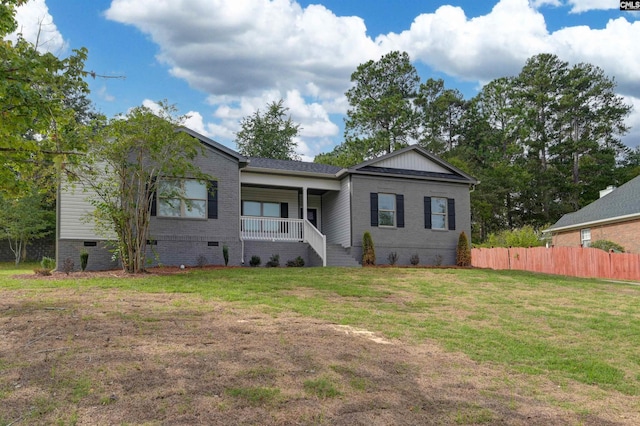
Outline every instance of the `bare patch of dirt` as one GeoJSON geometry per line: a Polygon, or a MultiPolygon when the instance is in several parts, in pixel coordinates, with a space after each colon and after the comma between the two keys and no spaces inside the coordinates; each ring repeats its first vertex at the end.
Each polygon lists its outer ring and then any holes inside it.
{"type": "Polygon", "coordinates": [[[419,425],[444,424],[564,425],[571,424],[603,425],[640,424],[638,402],[636,398],[602,392],[597,388],[574,383],[557,384],[541,378],[511,374],[501,366],[475,363],[463,354],[446,352],[430,341],[419,345],[388,339],[371,332],[289,314],[270,315],[241,309],[232,304],[207,301],[188,295],[158,294],[82,288],[30,291],[10,290],[0,292],[0,424],[52,424],[105,425],[115,424],[210,425],[249,424],[272,425],[419,425]]]}

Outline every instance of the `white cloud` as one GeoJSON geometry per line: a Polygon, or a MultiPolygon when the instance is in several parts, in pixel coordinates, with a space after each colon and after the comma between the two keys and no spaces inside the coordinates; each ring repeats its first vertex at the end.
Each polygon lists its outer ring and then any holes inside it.
{"type": "Polygon", "coordinates": [[[567,0],[567,4],[571,5],[571,13],[580,13],[595,10],[600,10],[619,9],[620,4],[618,0],[567,0]]]}
{"type": "Polygon", "coordinates": [[[293,118],[302,125],[300,154],[310,156],[330,149],[339,137],[339,127],[329,119],[331,114],[344,114],[348,106],[343,92],[350,86],[349,77],[358,64],[393,50],[406,50],[415,61],[421,62],[440,72],[469,82],[483,83],[499,77],[518,74],[528,57],[541,53],[552,53],[572,63],[589,62],[602,68],[608,76],[615,76],[621,93],[640,99],[640,43],[640,23],[624,15],[597,29],[581,26],[568,27],[552,32],[548,29],[544,13],[550,10],[578,13],[590,10],[617,8],[611,0],[499,0],[487,15],[469,17],[461,7],[443,5],[434,12],[418,15],[406,31],[379,35],[374,39],[367,37],[365,23],[361,18],[337,16],[321,4],[303,8],[294,0],[113,0],[105,15],[108,19],[137,27],[159,46],[158,59],[169,67],[171,74],[208,95],[207,101],[215,111],[210,115],[202,114],[194,124],[206,134],[231,146],[241,119],[283,97],[293,118]]]}
{"type": "Polygon", "coordinates": [[[627,94],[634,94],[640,98],[640,81],[638,77],[640,73],[640,44],[636,41],[640,39],[640,21],[630,22],[623,18],[618,18],[607,23],[604,29],[594,29],[584,26],[580,26],[565,28],[555,32],[553,36],[554,51],[563,59],[573,63],[580,62],[587,62],[599,66],[610,76],[614,76],[619,84],[620,91],[627,94]]]}
{"type": "Polygon", "coordinates": [[[304,9],[293,0],[200,0],[161,2],[154,0],[114,0],[105,15],[108,19],[135,26],[148,35],[160,46],[159,59],[169,65],[172,74],[189,82],[191,86],[215,95],[255,95],[270,87],[283,91],[299,89],[306,95],[321,94],[331,96],[344,91],[350,74],[359,63],[380,55],[378,47],[366,34],[366,28],[362,19],[357,17],[338,17],[322,5],[311,5],[304,9]]]}
{"type": "Polygon", "coordinates": [[[513,75],[520,70],[526,59],[537,53],[549,51],[549,35],[543,15],[529,6],[528,0],[500,0],[489,14],[469,19],[460,7],[442,6],[433,13],[422,14],[415,18],[409,29],[399,34],[392,33],[378,37],[377,41],[388,50],[403,50],[408,52],[414,60],[418,60],[427,64],[438,70],[465,80],[488,80],[505,75],[513,75]]]}
{"type": "Polygon", "coordinates": [[[57,55],[66,51],[68,47],[61,34],[58,30],[44,0],[31,0],[16,9],[16,20],[18,24],[17,31],[7,37],[10,40],[15,41],[19,32],[28,41],[38,46],[39,52],[50,52],[57,55]]]}
{"type": "Polygon", "coordinates": [[[97,91],[97,95],[102,99],[107,102],[111,102],[115,101],[115,97],[113,95],[109,94],[105,85],[102,85],[97,91]]]}

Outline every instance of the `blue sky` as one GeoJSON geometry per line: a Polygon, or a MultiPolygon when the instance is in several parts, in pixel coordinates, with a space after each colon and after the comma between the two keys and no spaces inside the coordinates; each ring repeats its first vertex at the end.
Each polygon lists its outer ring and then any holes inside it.
{"type": "Polygon", "coordinates": [[[85,47],[90,51],[86,69],[115,78],[90,80],[91,97],[98,110],[111,117],[132,107],[165,99],[179,108],[180,112],[191,116],[186,125],[234,149],[234,135],[242,118],[282,97],[293,119],[302,126],[297,149],[305,160],[327,151],[342,142],[343,116],[348,106],[344,97],[352,71],[361,63],[394,50],[408,51],[423,80],[443,77],[447,87],[461,90],[468,100],[487,82],[495,78],[518,73],[527,58],[542,52],[554,53],[569,63],[588,62],[603,68],[606,74],[616,79],[619,94],[635,108],[627,123],[634,128],[622,140],[631,147],[640,146],[640,42],[640,13],[619,11],[619,0],[464,0],[438,1],[416,0],[326,0],[322,1],[252,0],[31,0],[17,15],[23,34],[34,41],[41,22],[40,46],[64,57],[73,49],[85,47]]]}

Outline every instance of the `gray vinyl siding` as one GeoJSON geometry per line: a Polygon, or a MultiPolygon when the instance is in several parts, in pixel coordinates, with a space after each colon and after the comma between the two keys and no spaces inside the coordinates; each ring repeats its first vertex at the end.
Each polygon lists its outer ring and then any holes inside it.
{"type": "Polygon", "coordinates": [[[375,248],[377,264],[387,264],[389,253],[394,252],[399,256],[398,264],[409,264],[411,256],[415,254],[420,257],[420,264],[429,265],[440,263],[445,266],[455,264],[455,256],[458,239],[461,231],[465,231],[468,237],[470,233],[470,198],[468,185],[428,181],[354,175],[352,179],[352,218],[353,228],[352,241],[354,258],[362,258],[362,238],[365,230],[371,233],[375,248]],[[370,209],[370,193],[381,193],[402,194],[404,198],[404,228],[371,226],[370,209]],[[424,196],[453,198],[455,200],[456,230],[440,230],[424,229],[424,196]]]}
{"type": "Polygon", "coordinates": [[[323,215],[326,219],[323,223],[322,230],[326,236],[327,243],[335,244],[339,244],[344,247],[351,247],[351,241],[350,192],[350,182],[348,177],[341,180],[341,192],[330,191],[323,196],[323,215]]]}
{"type": "Polygon", "coordinates": [[[79,183],[75,184],[71,184],[63,180],[61,187],[59,200],[60,206],[60,215],[59,222],[61,239],[79,239],[106,240],[108,238],[100,233],[96,232],[93,219],[90,215],[94,208],[89,201],[90,197],[95,196],[95,192],[91,188],[87,188],[79,183]]]}

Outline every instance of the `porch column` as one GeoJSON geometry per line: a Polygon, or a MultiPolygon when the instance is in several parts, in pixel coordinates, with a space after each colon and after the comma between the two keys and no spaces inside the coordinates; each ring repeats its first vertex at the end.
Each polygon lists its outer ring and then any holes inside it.
{"type": "Polygon", "coordinates": [[[305,222],[307,219],[307,208],[308,204],[307,199],[307,187],[305,186],[304,185],[302,193],[303,197],[303,218],[305,222]]]}

